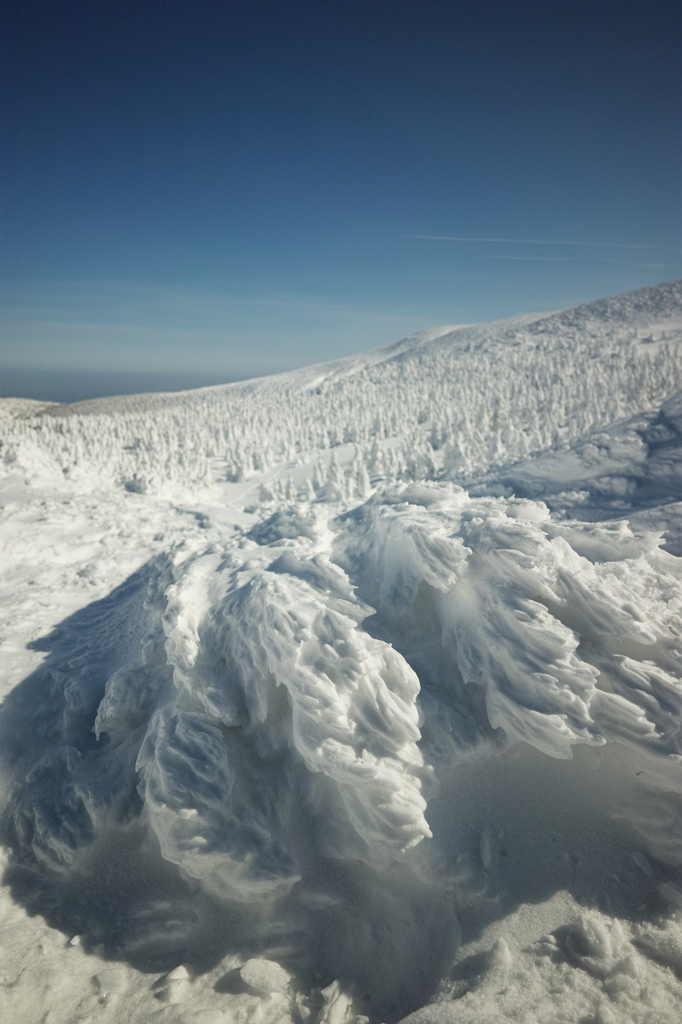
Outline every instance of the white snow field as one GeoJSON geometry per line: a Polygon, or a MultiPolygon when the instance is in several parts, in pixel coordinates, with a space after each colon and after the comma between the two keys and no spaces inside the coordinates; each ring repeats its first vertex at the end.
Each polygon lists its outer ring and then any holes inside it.
{"type": "Polygon", "coordinates": [[[2,583],[0,597],[3,857],[1,1018],[7,1024],[91,1022],[201,1024],[468,1024],[666,1024],[682,1020],[682,281],[558,312],[427,332],[367,354],[255,381],[174,394],[111,398],[65,406],[9,398],[0,402],[2,583]]]}

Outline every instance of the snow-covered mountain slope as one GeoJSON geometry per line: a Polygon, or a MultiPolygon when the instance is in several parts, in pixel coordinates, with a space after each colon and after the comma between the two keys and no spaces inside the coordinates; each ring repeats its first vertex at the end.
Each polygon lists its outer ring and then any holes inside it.
{"type": "Polygon", "coordinates": [[[220,460],[219,477],[237,481],[260,475],[265,469],[294,468],[349,442],[356,446],[357,463],[378,479],[406,480],[468,477],[502,461],[525,456],[660,403],[681,388],[682,286],[677,282],[559,313],[454,329],[440,328],[375,352],[269,378],[177,394],[104,399],[22,412],[10,404],[4,417],[2,457],[8,470],[42,481],[50,472],[54,486],[67,480],[80,490],[115,486],[169,496],[206,489],[214,481],[214,460],[220,460]]]}
{"type": "Polygon", "coordinates": [[[127,396],[65,406],[7,400],[0,407],[5,475],[0,484],[5,575],[0,597],[4,703],[0,712],[3,768],[5,1020],[352,1024],[364,1018],[393,1024],[412,1012],[414,1024],[507,1021],[673,1022],[682,1012],[682,282],[563,311],[474,326],[434,329],[372,353],[255,381],[173,395],[127,396]]]}

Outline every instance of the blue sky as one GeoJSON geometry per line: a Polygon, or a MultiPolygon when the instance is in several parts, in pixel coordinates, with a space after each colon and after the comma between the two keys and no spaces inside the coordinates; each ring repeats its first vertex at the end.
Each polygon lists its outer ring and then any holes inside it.
{"type": "Polygon", "coordinates": [[[682,9],[676,0],[476,0],[67,0],[4,0],[2,15],[2,238],[3,394],[20,379],[24,392],[81,374],[79,387],[106,393],[108,382],[144,376],[144,387],[205,383],[270,372],[375,347],[434,324],[471,322],[565,306],[682,276],[682,9]]]}

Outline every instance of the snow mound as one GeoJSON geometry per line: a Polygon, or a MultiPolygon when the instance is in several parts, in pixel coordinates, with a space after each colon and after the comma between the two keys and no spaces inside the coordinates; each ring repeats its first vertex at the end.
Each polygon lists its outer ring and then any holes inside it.
{"type": "Polygon", "coordinates": [[[462,760],[493,758],[520,741],[553,758],[571,758],[573,745],[617,743],[635,752],[646,772],[645,795],[624,812],[650,852],[670,863],[682,863],[682,831],[679,807],[682,630],[680,580],[670,573],[676,560],[659,549],[660,536],[634,533],[625,525],[555,526],[541,502],[471,497],[452,484],[428,484],[389,489],[336,519],[320,508],[291,507],[219,547],[156,564],[149,570],[146,597],[139,586],[99,622],[106,658],[93,638],[67,669],[48,671],[29,687],[40,699],[25,702],[26,683],[10,695],[3,716],[8,777],[4,817],[16,851],[57,868],[78,867],[79,853],[104,831],[142,814],[158,840],[163,857],[226,898],[250,901],[286,893],[305,873],[312,853],[300,854],[302,821],[315,855],[363,862],[381,872],[393,861],[410,863],[409,850],[431,839],[428,803],[462,760]]]}

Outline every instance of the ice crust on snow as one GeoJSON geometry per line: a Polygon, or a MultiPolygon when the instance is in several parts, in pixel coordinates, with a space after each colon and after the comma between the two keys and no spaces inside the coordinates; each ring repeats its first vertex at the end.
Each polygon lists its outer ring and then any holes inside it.
{"type": "MultiPolygon", "coordinates": [[[[273,378],[179,395],[114,399],[63,408],[9,401],[2,415],[8,586],[3,592],[3,652],[13,684],[0,713],[7,879],[16,900],[67,935],[53,958],[113,957],[123,967],[82,973],[89,994],[59,1020],[109,1005],[118,1018],[352,1024],[409,1019],[414,1024],[505,1019],[578,1021],[671,1021],[682,1011],[680,917],[682,882],[682,610],[680,527],[682,285],[675,283],[559,313],[426,333],[368,355],[273,378]],[[133,967],[162,973],[144,997],[133,967]]],[[[6,990],[19,1019],[49,1009],[49,987],[29,997],[17,969],[6,990]]]]}
{"type": "Polygon", "coordinates": [[[279,992],[287,989],[291,979],[289,974],[277,963],[261,958],[254,958],[247,961],[240,970],[240,976],[252,988],[266,992],[279,992]]]}

